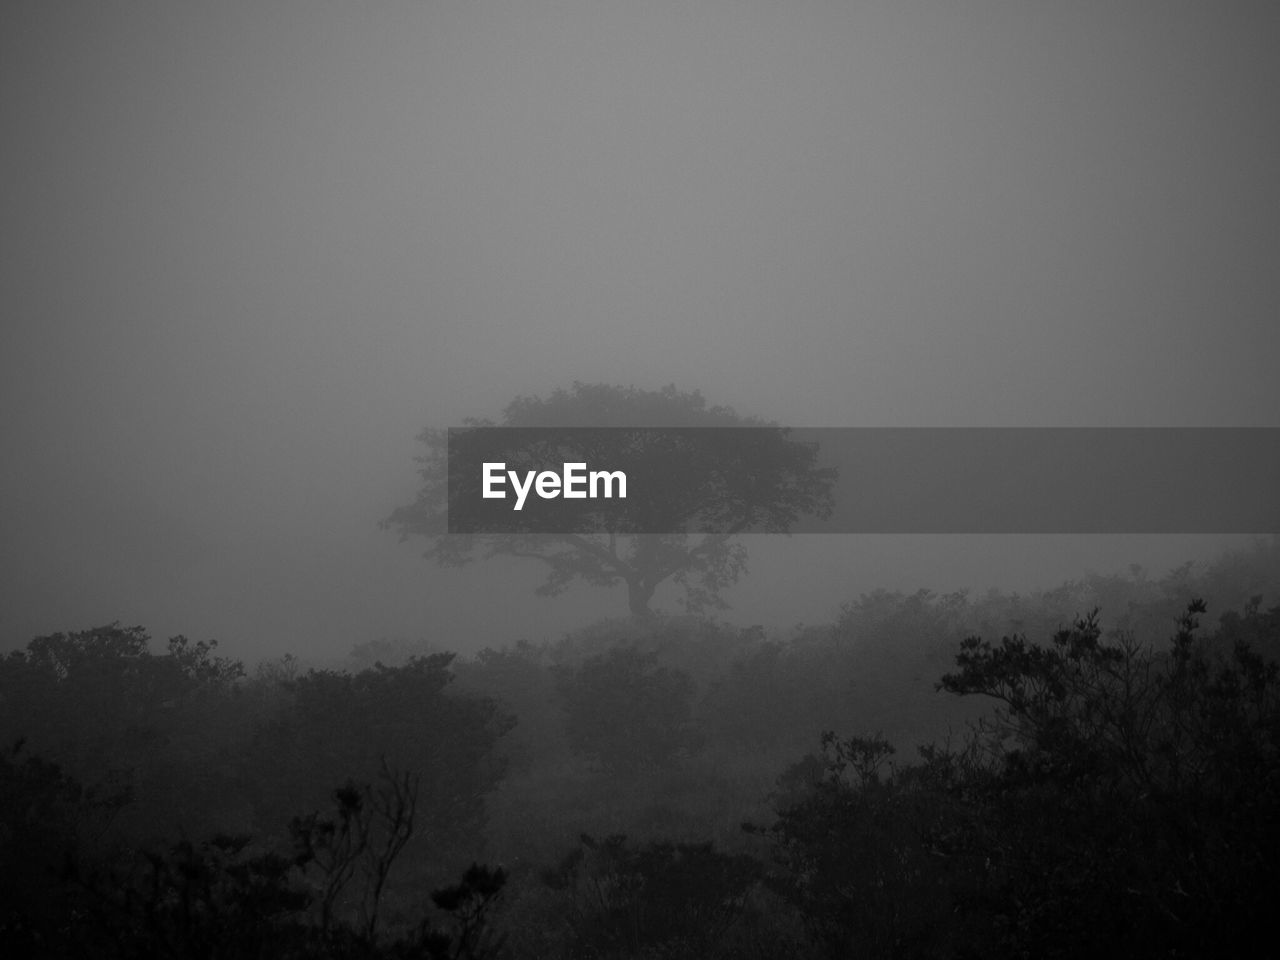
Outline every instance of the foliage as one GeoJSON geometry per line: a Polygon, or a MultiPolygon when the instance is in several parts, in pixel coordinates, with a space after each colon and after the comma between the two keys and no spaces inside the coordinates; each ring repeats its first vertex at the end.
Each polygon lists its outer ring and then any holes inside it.
{"type": "Polygon", "coordinates": [[[69,925],[86,911],[83,894],[70,880],[77,862],[94,853],[104,831],[130,796],[127,784],[86,788],[51,761],[26,752],[21,741],[0,757],[0,951],[10,956],[66,953],[73,933],[69,925]]]}
{"type": "Polygon", "coordinates": [[[227,796],[232,776],[222,752],[240,730],[240,719],[229,705],[236,700],[244,671],[241,662],[216,655],[217,641],[193,643],[180,634],[168,640],[164,654],[152,653],[147,630],[114,623],[88,630],[37,637],[22,651],[12,652],[0,662],[0,736],[10,741],[21,737],[34,753],[57,763],[80,782],[112,790],[124,783],[132,784],[134,803],[120,818],[140,830],[180,822],[193,829],[205,829],[217,816],[218,803],[227,796]]]}
{"type": "Polygon", "coordinates": [[[749,856],[720,853],[709,843],[698,844],[655,842],[635,847],[619,834],[599,841],[584,833],[580,844],[554,869],[544,873],[544,883],[565,895],[564,924],[573,955],[608,957],[653,956],[699,958],[724,957],[731,929],[742,920],[748,909],[749,898],[760,877],[760,864],[749,856]]]}
{"type": "Polygon", "coordinates": [[[383,759],[379,787],[348,782],[334,791],[337,813],[336,818],[322,819],[316,813],[292,819],[290,830],[296,851],[295,863],[314,864],[321,875],[319,903],[321,927],[331,926],[339,896],[358,874],[364,878],[362,892],[357,901],[357,928],[366,939],[373,939],[377,930],[379,908],[391,868],[413,834],[420,778],[411,774],[392,771],[383,759]]]}
{"type": "Polygon", "coordinates": [[[667,766],[699,749],[702,740],[693,722],[692,705],[695,686],[685,673],[658,665],[656,653],[643,653],[632,647],[621,647],[589,658],[576,668],[561,671],[559,687],[564,705],[566,735],[571,749],[612,773],[632,773],[667,766]]]}
{"type": "Polygon", "coordinates": [[[451,937],[452,947],[442,955],[450,960],[476,960],[501,954],[506,936],[494,934],[489,922],[489,915],[507,880],[506,872],[501,868],[492,868],[472,862],[456,885],[435,891],[431,895],[432,903],[450,916],[451,937]]]}
{"type": "Polygon", "coordinates": [[[379,924],[378,911],[388,873],[413,833],[416,793],[413,777],[384,767],[381,787],[348,783],[334,791],[335,815],[295,817],[292,825],[293,849],[288,853],[267,849],[247,835],[220,835],[198,844],[183,840],[164,853],[145,853],[103,875],[90,878],[88,885],[95,893],[93,916],[107,937],[94,943],[95,953],[102,956],[195,958],[206,957],[336,958],[470,960],[493,956],[496,945],[486,926],[486,914],[505,883],[505,873],[473,864],[457,885],[433,892],[431,901],[450,918],[442,927],[426,915],[412,928],[390,932],[379,924]],[[339,898],[354,884],[355,911],[337,909],[339,898]]]}
{"type": "MultiPolygon", "coordinates": [[[[617,533],[539,532],[470,535],[447,534],[448,492],[447,432],[428,428],[418,438],[425,451],[417,458],[423,485],[413,503],[395,509],[382,523],[405,538],[420,535],[428,539],[427,556],[444,565],[461,566],[478,557],[508,556],[535,558],[548,568],[548,577],[537,592],[551,597],[578,580],[597,586],[627,585],[630,614],[646,618],[657,586],[670,579],[681,588],[686,608],[693,612],[725,606],[720,594],[746,571],[746,550],[731,536],[749,528],[784,532],[803,514],[825,515],[830,509],[834,471],[816,466],[816,448],[788,439],[785,430],[720,406],[708,406],[700,392],[680,393],[671,385],[657,392],[576,382],[570,391],[558,390],[546,398],[518,397],[504,409],[503,427],[772,427],[766,434],[726,431],[700,443],[643,429],[628,431],[607,443],[607,448],[574,453],[583,462],[625,470],[628,463],[664,463],[677,478],[659,497],[630,497],[620,508],[627,519],[617,533]],[[647,533],[655,529],[679,530],[684,523],[714,517],[719,534],[647,533]]],[[[495,426],[489,421],[468,420],[472,427],[495,426]]]]}
{"type": "Polygon", "coordinates": [[[719,741],[743,749],[757,749],[804,744],[820,725],[816,708],[823,699],[823,676],[801,652],[784,642],[760,640],[743,649],[718,680],[711,685],[703,704],[709,729],[719,741]]]}
{"type": "MultiPolygon", "coordinates": [[[[1104,644],[1095,613],[1057,633],[1050,648],[1029,646],[1023,637],[1005,637],[999,646],[967,639],[957,662],[960,670],[943,678],[945,689],[994,697],[1004,705],[987,732],[991,742],[1004,744],[993,805],[1000,828],[988,837],[991,857],[1005,874],[1013,921],[1028,929],[1025,939],[1041,950],[1066,954],[1071,930],[1077,949],[1092,949],[1141,929],[1148,941],[1134,949],[1150,950],[1153,943],[1217,953],[1235,941],[1224,932],[1252,928],[1264,914],[1264,904],[1280,890],[1274,866],[1280,846],[1280,666],[1256,654],[1241,635],[1228,650],[1195,637],[1203,602],[1190,602],[1167,651],[1156,656],[1126,637],[1104,644]],[[1086,909],[1095,921],[1085,930],[1076,919],[1086,909]],[[1019,809],[1033,802],[1038,815],[1030,817],[1019,809]]],[[[1280,622],[1280,607],[1263,616],[1255,606],[1230,622],[1236,632],[1274,631],[1280,622]]]]}
{"type": "Polygon", "coordinates": [[[808,787],[792,793],[769,832],[774,839],[777,869],[771,876],[771,887],[800,914],[811,941],[828,957],[929,957],[941,955],[954,927],[953,906],[944,875],[937,867],[914,826],[912,785],[895,771],[882,771],[894,748],[880,737],[839,739],[831,732],[822,736],[822,753],[815,764],[806,763],[796,786],[808,779],[808,787]]]}
{"type": "Polygon", "coordinates": [[[1123,633],[1105,640],[1095,612],[1056,633],[1047,647],[1010,635],[997,644],[969,637],[940,686],[954,694],[991,696],[1001,705],[961,750],[925,748],[919,766],[885,769],[890,745],[880,740],[824,738],[818,766],[794,777],[770,832],[779,858],[772,883],[803,916],[812,938],[829,956],[937,956],[943,954],[1021,957],[1239,955],[1268,930],[1268,911],[1280,888],[1280,665],[1254,651],[1250,639],[1276,640],[1280,607],[1262,615],[1256,605],[1226,620],[1219,636],[1203,641],[1196,634],[1203,603],[1190,603],[1167,650],[1150,650],[1123,633]]]}
{"type": "Polygon", "coordinates": [[[105,627],[42,638],[0,660],[0,744],[26,743],[0,754],[0,956],[172,956],[461,957],[724,956],[1246,956],[1266,933],[1278,890],[1280,621],[1277,539],[1205,568],[1185,566],[1162,578],[1093,575],[1031,595],[866,591],[828,622],[771,633],[688,616],[596,621],[554,642],[527,643],[460,662],[423,645],[368,643],[349,671],[307,671],[288,655],[248,676],[211,643],[152,644],[142,628],[105,627]],[[993,705],[999,708],[959,745],[933,745],[907,763],[905,746],[993,705]],[[1198,629],[1199,607],[1174,617],[1204,590],[1225,610],[1216,629],[1198,629]],[[883,730],[872,739],[832,737],[769,785],[824,729],[883,730]],[[584,736],[577,755],[611,774],[603,777],[570,754],[567,707],[577,697],[584,736]],[[770,824],[749,834],[736,829],[744,819],[770,824]],[[510,872],[466,865],[501,861],[510,872]]]}
{"type": "Polygon", "coordinates": [[[454,660],[455,687],[462,693],[492,698],[517,719],[514,729],[497,744],[509,774],[515,770],[527,770],[537,765],[550,766],[565,758],[568,750],[564,735],[563,719],[553,668],[553,656],[549,645],[521,641],[515,645],[499,650],[486,648],[467,660],[454,660]]]}
{"type": "Polygon", "coordinates": [[[421,778],[420,813],[427,834],[451,837],[459,846],[483,824],[483,799],[503,775],[502,767],[493,756],[493,747],[514,723],[491,699],[450,693],[452,654],[435,654],[413,658],[399,668],[378,664],[354,674],[329,670],[311,670],[287,684],[288,696],[256,734],[245,761],[262,819],[279,816],[285,811],[315,805],[322,784],[339,781],[347,770],[362,778],[372,777],[381,761],[421,778]]]}
{"type": "Polygon", "coordinates": [[[445,918],[441,923],[419,907],[420,921],[393,931],[380,921],[379,912],[391,870],[413,833],[417,795],[415,778],[384,766],[379,786],[349,782],[334,791],[335,815],[294,817],[291,847],[281,848],[248,835],[220,834],[198,843],[183,838],[160,852],[119,847],[97,848],[84,842],[90,829],[112,815],[125,798],[85,789],[51,762],[15,750],[0,759],[0,918],[0,952],[7,956],[75,956],[117,958],[334,958],[470,960],[496,956],[502,942],[491,931],[487,914],[506,883],[506,872],[473,864],[456,884],[433,892],[430,899],[445,918]]]}

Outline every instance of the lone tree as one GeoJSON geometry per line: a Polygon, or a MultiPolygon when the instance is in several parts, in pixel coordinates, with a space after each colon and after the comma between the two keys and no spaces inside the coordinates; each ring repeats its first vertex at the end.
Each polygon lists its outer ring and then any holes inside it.
{"type": "MultiPolygon", "coordinates": [[[[722,431],[691,447],[704,469],[691,471],[702,479],[665,488],[658,503],[638,496],[614,507],[622,511],[623,523],[607,532],[448,534],[448,431],[428,427],[418,438],[424,450],[417,458],[422,485],[413,503],[396,508],[380,525],[398,532],[402,540],[419,534],[429,541],[425,555],[447,567],[499,556],[528,557],[549,567],[547,579],[536,593],[553,597],[578,579],[597,586],[627,585],[629,610],[636,618],[647,618],[656,588],[669,578],[683,589],[683,604],[690,612],[727,607],[720,594],[746,571],[746,549],[732,538],[743,531],[787,532],[802,515],[828,516],[836,470],[817,466],[817,445],[789,439],[787,430],[762,420],[741,416],[726,406],[709,406],[700,392],[682,392],[670,385],[658,391],[575,382],[570,390],[559,389],[546,398],[519,397],[506,406],[501,424],[469,418],[469,427],[726,427],[769,428],[764,431],[722,431]],[[710,517],[713,533],[650,533],[634,531],[695,527],[710,517]]],[[[622,433],[612,450],[591,449],[594,462],[636,462],[636,458],[673,458],[673,447],[653,430],[622,433]]]]}

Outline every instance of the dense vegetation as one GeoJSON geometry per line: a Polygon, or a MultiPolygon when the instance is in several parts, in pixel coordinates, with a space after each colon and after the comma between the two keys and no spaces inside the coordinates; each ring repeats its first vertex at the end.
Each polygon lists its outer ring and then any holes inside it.
{"type": "Polygon", "coordinates": [[[175,637],[158,653],[143,628],[114,626],[37,638],[0,661],[0,952],[7,956],[178,957],[873,957],[1234,956],[1251,951],[1280,888],[1280,544],[1275,539],[1201,569],[1189,565],[1165,577],[1091,577],[1036,596],[870,592],[847,604],[834,622],[777,635],[687,616],[594,623],[553,643],[524,643],[462,659],[425,645],[363,644],[345,669],[305,669],[290,656],[247,670],[208,644],[175,637]]]}

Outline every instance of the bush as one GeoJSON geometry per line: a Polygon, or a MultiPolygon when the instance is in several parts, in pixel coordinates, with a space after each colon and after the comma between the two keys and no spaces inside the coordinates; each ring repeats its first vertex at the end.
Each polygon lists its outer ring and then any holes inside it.
{"type": "Polygon", "coordinates": [[[926,956],[1239,955],[1269,933],[1269,913],[1280,887],[1280,666],[1253,650],[1253,641],[1275,642],[1280,634],[1280,609],[1227,617],[1219,636],[1203,642],[1195,635],[1204,604],[1192,602],[1166,651],[1150,651],[1123,634],[1105,642],[1095,613],[1058,632],[1047,647],[1014,635],[994,645],[975,637],[964,640],[953,671],[939,685],[954,694],[992,696],[1002,705],[961,750],[925,749],[920,766],[892,769],[883,740],[823,738],[822,775],[797,778],[771,832],[779,852],[774,884],[804,916],[812,937],[829,955],[926,956]]]}
{"type": "Polygon", "coordinates": [[[600,841],[584,834],[578,847],[543,878],[546,885],[564,894],[564,915],[569,939],[566,954],[608,957],[660,956],[665,957],[711,958],[723,956],[732,928],[746,915],[749,898],[761,874],[761,865],[749,856],[718,853],[710,843],[688,844],[653,842],[637,847],[620,834],[600,841]]]}
{"type": "Polygon", "coordinates": [[[693,721],[692,703],[695,690],[692,680],[680,671],[658,666],[657,655],[630,648],[618,648],[590,658],[575,669],[562,670],[558,683],[565,710],[565,731],[571,750],[611,773],[631,773],[669,766],[680,758],[697,752],[702,741],[693,721]]]}

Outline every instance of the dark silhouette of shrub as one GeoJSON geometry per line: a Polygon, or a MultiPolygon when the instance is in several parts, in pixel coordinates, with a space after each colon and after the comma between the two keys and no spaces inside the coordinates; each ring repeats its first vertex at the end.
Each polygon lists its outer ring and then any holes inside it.
{"type": "Polygon", "coordinates": [[[547,886],[565,893],[568,906],[565,918],[574,955],[605,956],[649,956],[707,958],[728,955],[723,952],[731,929],[748,911],[748,900],[760,877],[762,865],[751,857],[718,852],[711,843],[694,844],[655,842],[636,847],[619,834],[599,841],[584,833],[579,846],[543,878],[547,886]]]}

